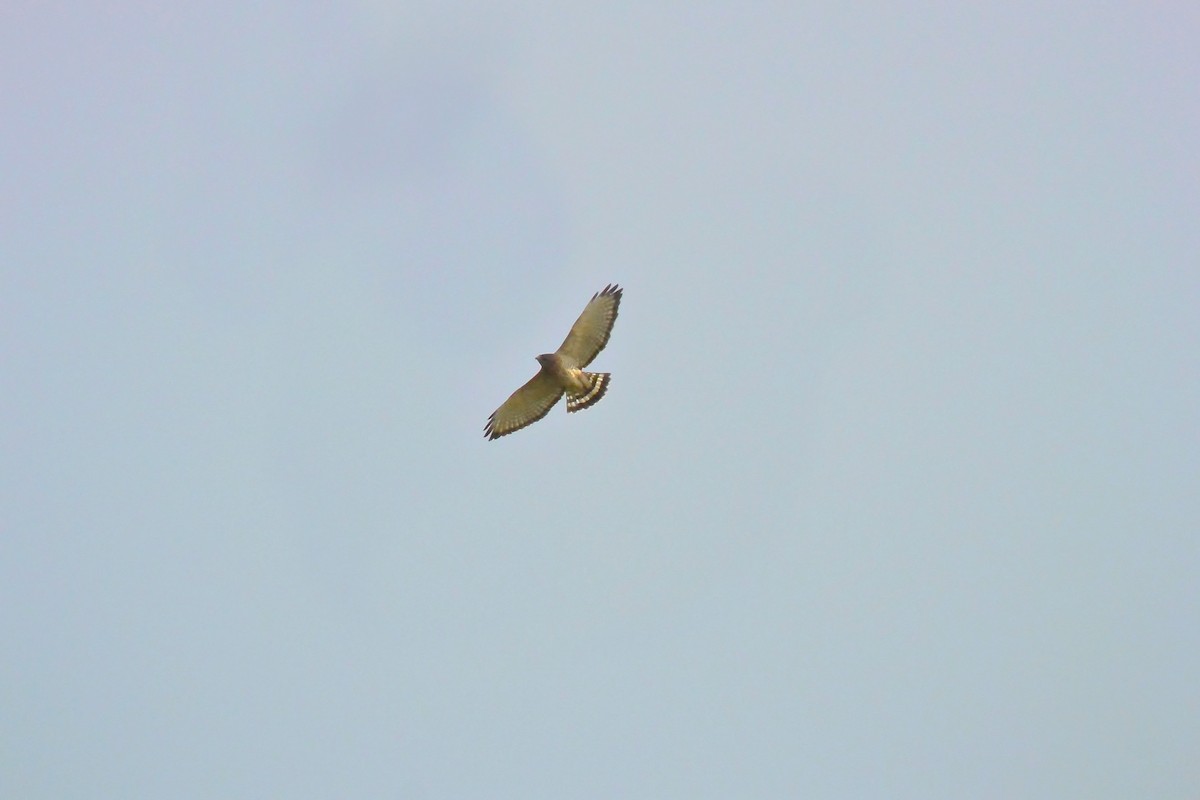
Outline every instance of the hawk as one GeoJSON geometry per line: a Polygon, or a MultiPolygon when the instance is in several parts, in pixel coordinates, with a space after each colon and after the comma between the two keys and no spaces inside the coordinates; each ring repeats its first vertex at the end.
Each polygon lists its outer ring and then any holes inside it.
{"type": "Polygon", "coordinates": [[[610,373],[593,373],[583,371],[607,344],[618,312],[623,290],[615,284],[610,284],[593,296],[556,352],[535,357],[541,366],[538,373],[509,397],[489,418],[484,430],[485,436],[491,440],[510,434],[543,418],[565,393],[567,397],[567,411],[571,414],[596,404],[606,393],[610,380],[610,373]]]}

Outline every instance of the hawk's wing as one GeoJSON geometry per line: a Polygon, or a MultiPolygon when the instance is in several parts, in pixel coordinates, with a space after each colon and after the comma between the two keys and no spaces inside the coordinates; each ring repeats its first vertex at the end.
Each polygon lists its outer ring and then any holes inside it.
{"type": "Polygon", "coordinates": [[[610,284],[594,295],[577,320],[561,346],[557,349],[557,354],[572,361],[575,367],[585,368],[607,344],[618,310],[623,290],[615,284],[610,284]]]}
{"type": "Polygon", "coordinates": [[[542,370],[511,395],[489,418],[485,428],[485,436],[492,440],[511,433],[542,419],[559,400],[564,391],[551,375],[542,370]]]}

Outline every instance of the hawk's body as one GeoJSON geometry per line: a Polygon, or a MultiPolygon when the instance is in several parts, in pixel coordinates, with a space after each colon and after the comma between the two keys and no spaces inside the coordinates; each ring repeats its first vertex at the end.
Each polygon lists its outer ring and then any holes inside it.
{"type": "Polygon", "coordinates": [[[515,392],[491,415],[485,428],[485,437],[495,439],[525,427],[543,418],[565,393],[567,397],[567,412],[574,412],[587,408],[599,401],[608,389],[610,373],[592,373],[583,371],[606,345],[616,318],[623,290],[613,283],[593,296],[556,352],[537,356],[541,368],[535,376],[515,392]]]}

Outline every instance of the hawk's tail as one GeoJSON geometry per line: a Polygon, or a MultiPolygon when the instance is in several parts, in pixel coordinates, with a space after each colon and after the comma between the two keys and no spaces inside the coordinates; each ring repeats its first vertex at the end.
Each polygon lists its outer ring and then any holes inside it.
{"type": "Polygon", "coordinates": [[[609,373],[588,373],[584,373],[589,382],[589,388],[581,394],[567,395],[567,411],[571,413],[585,409],[597,403],[606,393],[611,377],[609,373]]]}

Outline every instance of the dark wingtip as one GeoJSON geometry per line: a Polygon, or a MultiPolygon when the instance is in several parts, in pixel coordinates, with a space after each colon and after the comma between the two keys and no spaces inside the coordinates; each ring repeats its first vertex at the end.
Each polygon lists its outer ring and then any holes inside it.
{"type": "Polygon", "coordinates": [[[593,300],[601,296],[609,296],[620,297],[623,291],[622,287],[615,283],[611,283],[606,285],[603,289],[597,292],[593,295],[593,300]]]}
{"type": "Polygon", "coordinates": [[[615,283],[610,283],[603,289],[591,296],[594,301],[598,297],[616,297],[617,300],[620,300],[620,293],[625,290],[621,288],[615,283]]]}

